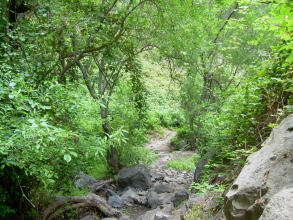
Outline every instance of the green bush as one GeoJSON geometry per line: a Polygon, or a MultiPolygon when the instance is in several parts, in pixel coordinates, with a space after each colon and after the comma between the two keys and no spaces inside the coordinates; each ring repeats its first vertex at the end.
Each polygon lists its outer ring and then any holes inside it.
{"type": "Polygon", "coordinates": [[[2,66],[2,75],[0,79],[0,114],[1,118],[0,133],[1,144],[0,145],[0,179],[5,181],[0,182],[0,196],[1,200],[0,215],[5,219],[22,214],[33,215],[34,211],[31,208],[31,204],[37,205],[45,197],[44,194],[56,192],[66,184],[75,172],[87,170],[90,171],[96,169],[92,166],[101,158],[103,158],[105,150],[104,145],[104,140],[98,136],[88,135],[90,130],[98,124],[78,123],[81,121],[88,121],[85,107],[83,116],[77,112],[83,107],[79,103],[79,97],[63,85],[54,80],[36,84],[33,79],[22,73],[13,73],[8,66],[2,66]],[[38,90],[34,89],[37,85],[38,90]],[[77,132],[80,129],[82,133],[77,132]]]}

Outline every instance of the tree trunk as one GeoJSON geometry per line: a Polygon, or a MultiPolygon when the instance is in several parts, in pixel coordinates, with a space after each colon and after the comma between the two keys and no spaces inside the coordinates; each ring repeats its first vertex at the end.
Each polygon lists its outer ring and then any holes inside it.
{"type": "Polygon", "coordinates": [[[189,117],[189,127],[190,131],[189,136],[189,142],[191,149],[195,149],[195,138],[194,123],[193,125],[194,121],[194,117],[192,113],[189,117]]]}
{"type": "MultiPolygon", "coordinates": [[[[100,107],[101,113],[100,113],[102,120],[102,126],[104,133],[107,138],[109,138],[111,134],[111,129],[109,117],[109,96],[108,99],[105,97],[105,93],[107,86],[110,86],[105,79],[103,69],[103,62],[102,62],[99,68],[100,68],[99,73],[99,80],[98,85],[99,97],[101,97],[102,105],[100,105],[100,107]]],[[[116,146],[111,145],[107,150],[107,159],[108,171],[109,171],[113,174],[117,174],[119,171],[119,163],[117,151],[115,147],[116,146]]]]}
{"type": "Polygon", "coordinates": [[[111,135],[111,131],[110,122],[108,116],[109,116],[109,112],[108,109],[109,111],[108,105],[109,107],[109,102],[106,98],[102,98],[101,101],[102,101],[102,105],[100,105],[100,112],[101,110],[100,114],[102,119],[102,127],[105,134],[106,135],[108,136],[111,135]]]}

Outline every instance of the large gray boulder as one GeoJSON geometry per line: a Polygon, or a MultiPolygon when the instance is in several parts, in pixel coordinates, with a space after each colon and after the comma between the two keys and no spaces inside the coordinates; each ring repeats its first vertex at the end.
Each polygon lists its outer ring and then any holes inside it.
{"type": "Polygon", "coordinates": [[[152,183],[151,182],[151,178],[149,169],[144,165],[143,164],[139,164],[139,165],[122,170],[118,178],[118,185],[119,189],[123,191],[125,189],[128,187],[131,187],[135,189],[145,190],[151,187],[152,183]]]}
{"type": "MultiPolygon", "coordinates": [[[[288,115],[278,126],[274,128],[269,138],[262,144],[262,148],[249,156],[244,167],[229,191],[226,195],[224,201],[224,212],[227,220],[256,220],[260,218],[267,203],[274,195],[284,189],[293,187],[293,167],[292,163],[293,143],[293,115],[288,115]]],[[[282,212],[282,210],[278,210],[277,214],[282,212]]]]}
{"type": "Polygon", "coordinates": [[[274,195],[266,206],[259,220],[277,220],[275,219],[282,220],[286,220],[293,219],[293,188],[289,188],[291,189],[285,189],[279,192],[274,195]]]}

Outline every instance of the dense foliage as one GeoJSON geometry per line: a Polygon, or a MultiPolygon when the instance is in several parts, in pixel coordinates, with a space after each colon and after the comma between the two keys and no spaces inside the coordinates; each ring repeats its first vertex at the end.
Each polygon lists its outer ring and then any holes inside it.
{"type": "Polygon", "coordinates": [[[49,194],[70,194],[71,181],[78,172],[82,171],[98,178],[110,174],[116,174],[121,168],[140,163],[150,164],[155,157],[143,147],[149,133],[162,131],[162,127],[177,129],[177,137],[173,141],[177,149],[188,148],[203,154],[210,150],[219,152],[209,167],[216,167],[230,163],[239,164],[252,151],[258,148],[273,128],[281,119],[292,111],[293,13],[291,0],[280,0],[259,2],[248,0],[235,1],[229,0],[195,1],[133,0],[129,1],[121,0],[52,1],[38,0],[5,0],[0,3],[0,211],[0,219],[33,219],[39,215],[49,194]]]}

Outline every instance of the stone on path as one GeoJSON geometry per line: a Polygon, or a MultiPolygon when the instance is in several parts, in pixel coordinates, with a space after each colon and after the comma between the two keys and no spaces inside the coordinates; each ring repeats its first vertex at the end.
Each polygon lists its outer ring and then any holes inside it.
{"type": "Polygon", "coordinates": [[[139,165],[122,170],[118,178],[118,186],[120,190],[123,190],[127,188],[127,187],[131,187],[135,189],[138,189],[145,190],[151,187],[152,183],[151,184],[151,179],[150,175],[149,170],[145,165],[141,164],[139,164],[139,165]]]}
{"type": "Polygon", "coordinates": [[[116,195],[112,195],[114,196],[110,196],[108,199],[108,203],[114,208],[120,208],[122,207],[124,203],[122,199],[118,196],[116,195]]]}

